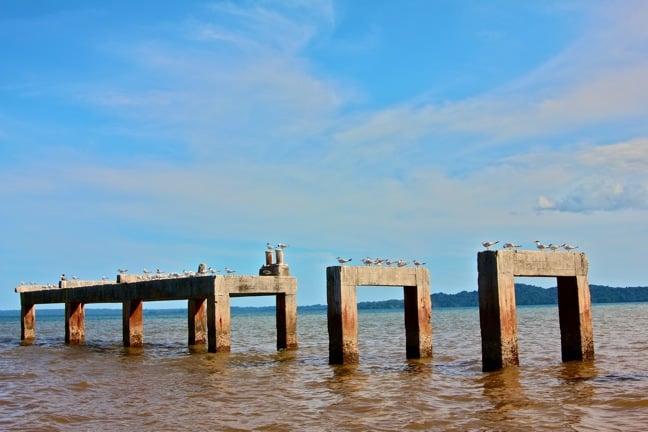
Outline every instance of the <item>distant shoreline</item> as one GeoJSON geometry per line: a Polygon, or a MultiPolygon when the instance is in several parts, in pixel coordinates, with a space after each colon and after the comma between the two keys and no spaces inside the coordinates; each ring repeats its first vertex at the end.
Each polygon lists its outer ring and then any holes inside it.
{"type": "MultiPolygon", "coordinates": [[[[648,302],[648,286],[630,287],[612,287],[600,285],[590,285],[591,300],[593,304],[620,303],[635,303],[648,302]]],[[[557,304],[557,287],[545,288],[524,284],[516,284],[516,305],[521,306],[533,306],[557,304]]],[[[440,308],[456,308],[479,307],[477,290],[473,291],[463,291],[455,294],[435,293],[431,295],[433,309],[440,308]]],[[[403,299],[390,299],[392,300],[358,302],[358,310],[376,310],[403,309],[403,299]]],[[[235,313],[274,311],[276,306],[232,306],[231,311],[235,313]]],[[[298,306],[298,312],[319,311],[327,311],[327,305],[323,304],[298,306]]],[[[182,308],[159,308],[155,309],[145,309],[145,313],[160,314],[177,310],[182,308]]],[[[20,313],[19,309],[0,310],[0,316],[14,316],[20,313]]],[[[110,311],[121,310],[118,308],[101,308],[89,307],[93,311],[110,311]]],[[[60,311],[65,308],[55,309],[49,308],[42,311],[60,311]]]]}

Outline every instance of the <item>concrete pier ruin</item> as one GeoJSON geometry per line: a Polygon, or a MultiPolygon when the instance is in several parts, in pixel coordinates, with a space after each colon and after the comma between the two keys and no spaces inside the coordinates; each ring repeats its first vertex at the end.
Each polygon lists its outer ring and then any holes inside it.
{"type": "Polygon", "coordinates": [[[329,364],[350,364],[358,362],[358,335],[357,286],[402,286],[404,294],[404,305],[406,340],[406,355],[407,359],[432,357],[432,341],[430,280],[429,271],[424,268],[405,268],[340,266],[327,267],[327,310],[329,341],[329,364]]]}
{"type": "MultiPolygon", "coordinates": [[[[230,298],[235,297],[272,295],[276,297],[277,349],[297,349],[297,279],[291,276],[244,276],[200,275],[172,278],[159,278],[148,280],[140,280],[141,276],[120,274],[116,282],[94,281],[61,281],[58,287],[46,286],[22,286],[15,288],[21,297],[21,339],[27,343],[36,337],[35,329],[36,325],[35,304],[65,303],[65,342],[71,344],[79,344],[85,341],[85,305],[95,303],[121,303],[123,315],[123,345],[129,347],[141,347],[144,341],[143,322],[143,302],[148,301],[175,300],[188,300],[188,345],[207,344],[209,352],[228,352],[231,348],[230,324],[231,320],[230,298]]],[[[287,273],[287,265],[281,272],[287,273]]]]}
{"type": "Polygon", "coordinates": [[[561,337],[562,361],[594,359],[594,350],[590,291],[587,277],[588,269],[588,262],[584,253],[562,252],[487,250],[478,253],[478,282],[481,336],[482,340],[482,367],[484,371],[493,371],[509,366],[519,365],[514,276],[535,277],[556,277],[557,281],[559,318],[561,337]]]}

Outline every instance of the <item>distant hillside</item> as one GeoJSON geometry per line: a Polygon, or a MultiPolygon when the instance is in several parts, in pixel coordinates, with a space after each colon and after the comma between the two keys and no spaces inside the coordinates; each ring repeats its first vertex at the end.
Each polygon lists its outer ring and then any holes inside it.
{"type": "MultiPolygon", "coordinates": [[[[622,288],[597,285],[590,285],[592,303],[648,302],[648,287],[628,287],[622,288]]],[[[540,305],[557,304],[557,288],[544,288],[520,283],[515,285],[516,305],[540,305]]],[[[433,308],[461,307],[478,307],[478,291],[463,291],[456,294],[435,293],[431,295],[433,308]]],[[[394,309],[403,307],[403,300],[387,300],[375,302],[359,302],[358,309],[394,309]]]]}

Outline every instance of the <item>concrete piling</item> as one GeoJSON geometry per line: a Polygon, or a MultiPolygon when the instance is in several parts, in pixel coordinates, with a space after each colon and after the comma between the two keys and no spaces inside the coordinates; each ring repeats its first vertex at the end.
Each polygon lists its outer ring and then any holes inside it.
{"type": "Polygon", "coordinates": [[[32,342],[35,338],[35,306],[33,303],[29,303],[21,302],[21,340],[26,343],[32,342]]]}
{"type": "Polygon", "coordinates": [[[130,299],[124,301],[122,306],[123,324],[123,345],[126,347],[143,347],[143,301],[140,299],[130,299]]]}
{"type": "Polygon", "coordinates": [[[77,301],[65,302],[65,342],[69,344],[80,344],[84,342],[85,338],[85,323],[84,304],[77,301]]]}
{"type": "Polygon", "coordinates": [[[405,322],[406,332],[406,358],[423,358],[432,356],[431,301],[429,271],[424,268],[390,268],[342,266],[327,267],[327,312],[329,339],[329,364],[346,364],[357,363],[359,359],[357,335],[358,321],[356,286],[402,286],[404,291],[405,322]]]}
{"type": "Polygon", "coordinates": [[[188,345],[194,345],[203,344],[207,343],[207,298],[199,298],[197,299],[188,299],[188,345]]]}
{"type": "Polygon", "coordinates": [[[547,253],[539,251],[512,251],[498,250],[478,252],[478,277],[480,320],[482,343],[482,367],[484,371],[492,371],[505,367],[519,365],[515,292],[515,276],[538,277],[557,277],[558,301],[561,336],[562,360],[588,360],[594,358],[593,333],[591,319],[591,303],[589,287],[587,280],[588,263],[584,253],[562,252],[547,253]]]}

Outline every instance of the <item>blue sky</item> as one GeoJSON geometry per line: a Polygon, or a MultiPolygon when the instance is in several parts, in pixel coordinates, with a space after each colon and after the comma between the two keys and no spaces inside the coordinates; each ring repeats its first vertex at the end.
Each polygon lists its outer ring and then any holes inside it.
{"type": "MultiPolygon", "coordinates": [[[[590,283],[623,286],[648,285],[644,246],[648,239],[648,5],[641,1],[487,2],[462,0],[393,2],[353,1],[213,2],[35,1],[3,2],[0,11],[0,181],[1,271],[0,310],[20,307],[14,287],[21,282],[56,283],[61,272],[89,280],[115,276],[118,268],[175,270],[194,269],[202,262],[220,269],[231,266],[240,274],[259,274],[266,242],[290,244],[285,257],[299,283],[298,304],[326,303],[325,269],[341,254],[357,261],[366,256],[427,261],[434,293],[476,290],[476,256],[482,240],[512,241],[533,249],[533,241],[577,244],[590,258],[590,283]]],[[[362,287],[358,300],[402,298],[401,290],[362,287]]],[[[244,304],[273,304],[270,298],[255,298],[244,304]]],[[[554,280],[538,279],[530,282],[552,287],[554,280]]]]}

